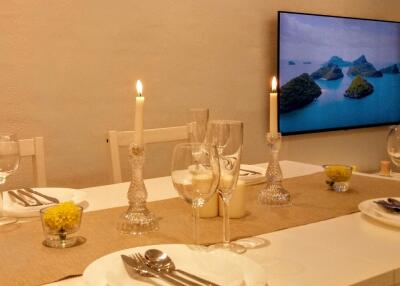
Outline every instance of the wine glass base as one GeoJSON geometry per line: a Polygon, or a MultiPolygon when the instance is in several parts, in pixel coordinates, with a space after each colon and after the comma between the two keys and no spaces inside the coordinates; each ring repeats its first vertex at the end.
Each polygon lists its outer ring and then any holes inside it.
{"type": "Polygon", "coordinates": [[[290,193],[279,184],[270,184],[260,191],[258,198],[259,203],[268,205],[279,206],[289,205],[291,200],[290,193]]]}
{"type": "Polygon", "coordinates": [[[12,224],[17,222],[17,219],[16,218],[8,217],[0,217],[0,226],[12,224]]]}
{"type": "Polygon", "coordinates": [[[209,246],[211,250],[212,249],[222,249],[234,252],[235,253],[242,254],[246,252],[247,250],[244,246],[237,244],[233,242],[229,242],[231,243],[220,243],[209,246]]]}
{"type": "Polygon", "coordinates": [[[147,209],[140,211],[133,211],[129,209],[123,214],[122,214],[117,225],[117,229],[121,234],[134,235],[139,235],[144,234],[150,232],[156,231],[159,229],[158,222],[157,218],[147,209]]]}

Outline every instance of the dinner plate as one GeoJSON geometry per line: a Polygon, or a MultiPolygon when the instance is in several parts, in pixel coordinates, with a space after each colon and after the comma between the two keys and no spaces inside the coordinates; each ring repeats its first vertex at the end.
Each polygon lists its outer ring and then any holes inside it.
{"type": "Polygon", "coordinates": [[[218,284],[223,285],[241,286],[242,285],[267,285],[267,279],[265,270],[260,265],[246,257],[225,250],[217,249],[211,250],[207,247],[176,244],[166,244],[160,245],[146,246],[122,250],[109,254],[98,259],[91,263],[85,270],[83,274],[83,278],[88,285],[97,286],[148,285],[170,285],[157,278],[146,278],[139,276],[129,276],[124,266],[121,258],[121,254],[129,255],[138,252],[143,254],[147,249],[155,248],[163,251],[168,254],[175,264],[177,269],[181,269],[218,284]]]}
{"type": "Polygon", "coordinates": [[[239,179],[245,182],[246,185],[259,184],[265,182],[266,180],[265,176],[266,170],[265,168],[257,166],[242,164],[241,164],[240,168],[240,172],[239,179]]]}
{"type": "MultiPolygon", "coordinates": [[[[374,219],[386,224],[398,227],[400,227],[400,214],[396,214],[390,213],[386,211],[374,202],[375,201],[381,200],[385,200],[388,198],[375,198],[377,199],[373,199],[361,202],[358,206],[359,210],[364,214],[374,219]]],[[[400,200],[400,198],[394,198],[399,200],[400,200]]]]}
{"type": "MultiPolygon", "coordinates": [[[[39,210],[47,206],[50,206],[51,204],[42,205],[38,206],[25,207],[17,202],[9,196],[7,192],[3,192],[3,211],[5,216],[20,217],[30,217],[39,216],[39,210]]],[[[68,201],[72,201],[77,204],[81,204],[85,201],[86,193],[79,190],[68,188],[34,188],[32,189],[46,195],[57,198],[61,202],[68,201]]],[[[42,202],[48,202],[47,200],[37,195],[33,195],[42,202]]]]}

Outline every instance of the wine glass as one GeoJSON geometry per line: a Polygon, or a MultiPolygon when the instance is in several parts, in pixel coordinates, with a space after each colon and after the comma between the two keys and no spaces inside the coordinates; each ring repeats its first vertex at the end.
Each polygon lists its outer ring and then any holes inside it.
{"type": "Polygon", "coordinates": [[[209,109],[207,108],[193,108],[189,110],[189,121],[187,125],[188,126],[189,134],[189,142],[194,143],[200,143],[204,142],[208,120],[209,118],[209,109]]]}
{"type": "Polygon", "coordinates": [[[227,120],[213,120],[209,122],[207,127],[206,142],[215,146],[219,155],[220,167],[220,180],[218,186],[218,192],[219,196],[223,202],[223,238],[222,243],[216,245],[213,247],[228,249],[238,253],[242,253],[246,251],[245,247],[230,242],[229,213],[229,203],[237,183],[240,169],[241,154],[243,141],[243,124],[241,121],[227,120]]]}
{"type": "MultiPolygon", "coordinates": [[[[19,143],[15,134],[0,134],[0,185],[5,184],[7,177],[16,171],[18,167],[20,155],[19,154],[19,143]]],[[[0,219],[0,226],[3,225],[13,223],[17,220],[14,218],[5,217],[1,214],[0,219]]],[[[2,214],[3,204],[3,194],[4,193],[0,192],[0,213],[2,214]]]]}
{"type": "Polygon", "coordinates": [[[175,188],[183,199],[192,206],[194,222],[193,232],[195,245],[199,243],[199,230],[198,226],[199,214],[199,208],[203,206],[212,196],[215,192],[217,188],[219,180],[219,163],[217,151],[215,147],[210,145],[198,143],[182,143],[175,146],[173,153],[171,171],[171,177],[175,188]]]}
{"type": "Polygon", "coordinates": [[[400,125],[396,125],[398,126],[392,126],[389,132],[387,139],[387,152],[390,157],[392,161],[396,166],[400,166],[400,125]]]}

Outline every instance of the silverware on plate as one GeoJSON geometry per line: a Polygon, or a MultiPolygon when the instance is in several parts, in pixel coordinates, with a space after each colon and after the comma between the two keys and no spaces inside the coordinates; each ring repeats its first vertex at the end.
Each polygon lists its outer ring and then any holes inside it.
{"type": "MultiPolygon", "coordinates": [[[[203,285],[178,275],[174,273],[175,268],[174,264],[172,265],[167,265],[160,263],[155,263],[149,259],[148,259],[146,255],[146,253],[144,257],[139,253],[134,254],[143,262],[148,266],[153,269],[166,275],[172,277],[172,278],[181,282],[189,286],[201,286],[203,285]]],[[[204,283],[203,281],[207,281],[205,280],[201,281],[204,283]]],[[[209,285],[208,283],[205,285],[209,285]]]]}
{"type": "Polygon", "coordinates": [[[46,204],[50,204],[48,203],[43,203],[35,197],[29,193],[23,190],[19,189],[18,188],[17,192],[20,196],[24,197],[25,196],[35,201],[37,203],[35,204],[31,204],[31,206],[37,206],[46,204]]]}
{"type": "Polygon", "coordinates": [[[388,198],[387,201],[393,205],[399,206],[400,208],[400,201],[396,199],[392,198],[388,198]]]}
{"type": "Polygon", "coordinates": [[[391,212],[394,213],[400,213],[400,204],[396,203],[400,201],[398,201],[394,199],[390,198],[387,200],[382,200],[374,201],[375,204],[377,204],[382,207],[386,210],[391,212]],[[397,201],[394,204],[393,200],[397,201]]]}
{"type": "Polygon", "coordinates": [[[9,196],[15,199],[24,205],[24,207],[29,207],[32,205],[27,202],[29,201],[27,201],[22,197],[18,195],[14,192],[13,191],[9,191],[7,192],[9,196]]]}
{"type": "Polygon", "coordinates": [[[240,168],[240,171],[246,172],[245,174],[241,174],[241,176],[246,175],[250,175],[248,174],[255,175],[262,175],[262,173],[260,172],[246,169],[240,168]]]}
{"type": "Polygon", "coordinates": [[[145,277],[149,277],[150,276],[158,278],[165,281],[172,285],[179,286],[186,286],[186,285],[175,280],[165,275],[154,270],[149,267],[143,262],[140,261],[136,256],[132,255],[132,257],[124,255],[120,255],[124,263],[140,275],[145,277]]]}
{"type": "MultiPolygon", "coordinates": [[[[186,276],[205,285],[210,286],[220,286],[217,284],[180,269],[177,269],[173,261],[167,254],[162,251],[158,249],[149,249],[144,253],[145,260],[147,265],[158,271],[162,271],[169,274],[175,278],[176,277],[183,278],[180,276],[175,274],[174,272],[177,272],[186,276]]],[[[197,282],[196,285],[200,285],[197,282]]],[[[188,281],[187,279],[184,280],[188,281]]],[[[186,281],[181,280],[184,282],[186,281]]]]}
{"type": "Polygon", "coordinates": [[[34,190],[30,188],[24,188],[24,190],[33,194],[35,194],[44,198],[54,203],[58,203],[60,202],[57,198],[46,195],[34,190]]]}

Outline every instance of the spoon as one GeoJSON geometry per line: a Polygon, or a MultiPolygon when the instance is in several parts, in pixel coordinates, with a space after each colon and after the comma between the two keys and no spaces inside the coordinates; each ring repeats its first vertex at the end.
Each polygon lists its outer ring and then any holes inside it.
{"type": "MultiPolygon", "coordinates": [[[[145,257],[149,262],[149,266],[153,267],[155,269],[159,269],[156,271],[164,271],[170,273],[170,275],[175,271],[187,276],[188,277],[192,279],[202,283],[209,286],[221,286],[219,285],[202,278],[182,270],[178,269],[176,269],[175,265],[171,258],[165,253],[160,250],[156,249],[150,249],[145,252],[145,257]]],[[[174,277],[178,277],[182,278],[182,277],[175,275],[174,276],[174,277]]]]}

